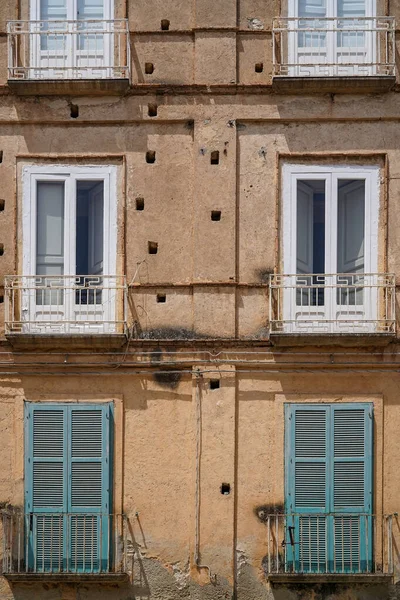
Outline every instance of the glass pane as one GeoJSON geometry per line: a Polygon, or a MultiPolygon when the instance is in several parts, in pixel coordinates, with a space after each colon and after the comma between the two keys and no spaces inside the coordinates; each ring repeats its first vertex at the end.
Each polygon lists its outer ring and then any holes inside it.
{"type": "Polygon", "coordinates": [[[104,251],[104,181],[77,181],[77,208],[76,239],[76,304],[101,304],[101,292],[98,288],[102,283],[104,251]]]}
{"type": "Polygon", "coordinates": [[[96,57],[103,53],[104,30],[105,24],[102,20],[104,19],[104,7],[103,0],[78,0],[78,17],[79,23],[78,27],[80,32],[85,32],[79,34],[78,41],[78,50],[89,52],[96,57]],[[99,20],[102,22],[95,22],[99,20]]]}
{"type": "Polygon", "coordinates": [[[41,0],[40,9],[40,19],[45,22],[41,24],[40,30],[44,32],[44,34],[40,36],[40,45],[42,51],[49,51],[53,54],[63,55],[66,51],[66,35],[61,33],[59,35],[51,33],[46,33],[50,28],[52,32],[60,30],[62,32],[66,31],[67,8],[66,4],[66,0],[41,0]],[[51,24],[47,22],[51,20],[51,24]]]}
{"type": "Polygon", "coordinates": [[[300,29],[305,28],[309,30],[305,32],[299,32],[298,37],[298,48],[325,48],[326,42],[326,35],[324,31],[326,24],[323,20],[326,16],[326,0],[299,0],[298,8],[299,24],[300,29]]]}
{"type": "Polygon", "coordinates": [[[325,271],[325,180],[297,180],[297,213],[296,272],[302,276],[297,278],[297,306],[324,306],[324,289],[325,279],[323,275],[325,271]]]}
{"type": "MultiPolygon", "coordinates": [[[[358,20],[357,17],[365,17],[365,0],[338,0],[338,17],[345,17],[348,19],[354,18],[354,20],[338,21],[338,28],[346,30],[342,32],[338,31],[337,38],[338,47],[343,48],[365,48],[365,28],[371,26],[371,23],[367,23],[363,21],[358,20]]],[[[349,62],[352,62],[351,57],[349,57],[349,62]]]]}
{"type": "Polygon", "coordinates": [[[363,304],[363,294],[365,258],[365,180],[342,179],[338,181],[338,221],[337,254],[338,290],[338,304],[350,306],[363,304]]]}

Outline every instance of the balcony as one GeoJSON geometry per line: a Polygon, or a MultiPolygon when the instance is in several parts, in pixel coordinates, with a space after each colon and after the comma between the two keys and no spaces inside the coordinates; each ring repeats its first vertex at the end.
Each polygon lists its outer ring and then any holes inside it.
{"type": "Polygon", "coordinates": [[[38,335],[43,345],[45,338],[65,338],[68,345],[73,338],[76,344],[80,337],[84,345],[88,342],[92,345],[108,345],[113,341],[120,346],[124,343],[126,330],[127,289],[125,276],[88,275],[64,276],[53,275],[17,276],[5,276],[5,336],[13,343],[31,344],[38,335]]]}
{"type": "Polygon", "coordinates": [[[0,564],[3,576],[13,582],[22,582],[39,580],[92,582],[105,581],[122,581],[127,578],[128,564],[129,527],[127,517],[122,514],[111,515],[98,513],[25,513],[2,509],[1,513],[2,559],[0,564]]]}
{"type": "Polygon", "coordinates": [[[289,515],[277,514],[266,515],[264,519],[266,528],[266,555],[264,561],[264,569],[269,580],[278,583],[311,583],[331,581],[342,582],[366,582],[389,581],[393,574],[393,515],[375,515],[355,513],[302,513],[289,515]]]}
{"type": "Polygon", "coordinates": [[[369,17],[299,18],[276,18],[273,23],[273,85],[276,90],[296,93],[305,91],[325,93],[343,92],[352,93],[381,92],[389,90],[395,84],[395,23],[393,17],[369,17]]]}
{"type": "Polygon", "coordinates": [[[7,23],[8,41],[8,84],[17,93],[23,95],[42,93],[50,94],[71,93],[119,93],[129,88],[130,76],[130,53],[128,20],[81,20],[71,21],[67,20],[35,21],[11,21],[7,23]]]}
{"type": "Polygon", "coordinates": [[[396,335],[395,307],[395,276],[391,274],[319,274],[291,275],[275,274],[270,276],[270,332],[271,340],[280,343],[294,344],[299,343],[333,343],[335,338],[341,343],[348,339],[351,344],[368,342],[386,344],[396,335]]]}

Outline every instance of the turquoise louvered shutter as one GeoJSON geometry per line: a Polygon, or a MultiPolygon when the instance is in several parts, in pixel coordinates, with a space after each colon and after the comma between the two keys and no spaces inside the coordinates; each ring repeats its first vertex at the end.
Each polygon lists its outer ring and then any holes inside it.
{"type": "Polygon", "coordinates": [[[372,404],[351,404],[341,405],[332,405],[331,431],[332,435],[332,466],[333,476],[331,502],[331,510],[335,514],[333,526],[334,545],[332,558],[334,571],[346,572],[369,571],[371,567],[372,553],[372,458],[373,414],[372,404]]]}
{"type": "Polygon", "coordinates": [[[112,406],[108,404],[97,405],[59,404],[42,404],[26,403],[26,500],[25,504],[27,537],[29,544],[27,560],[29,569],[36,571],[89,571],[96,572],[107,569],[109,565],[110,527],[109,512],[111,477],[110,422],[112,418],[112,406]]]}
{"type": "Polygon", "coordinates": [[[65,407],[54,405],[26,404],[26,450],[26,461],[25,465],[26,481],[26,497],[25,501],[26,525],[28,544],[28,554],[27,559],[30,568],[40,571],[55,570],[62,570],[64,553],[63,540],[65,525],[63,514],[67,511],[67,498],[66,494],[67,480],[67,464],[65,460],[67,445],[66,433],[67,429],[67,415],[65,407]]]}
{"type": "Polygon", "coordinates": [[[110,410],[109,405],[90,406],[86,405],[75,405],[70,412],[70,443],[69,470],[70,484],[68,501],[70,517],[69,529],[71,538],[71,566],[74,571],[95,571],[106,570],[109,552],[109,513],[110,483],[109,460],[110,450],[109,434],[110,410]]]}
{"type": "Polygon", "coordinates": [[[289,567],[296,571],[318,572],[326,570],[326,546],[327,530],[326,515],[329,505],[329,468],[328,457],[329,449],[328,444],[329,406],[322,405],[286,405],[286,487],[287,491],[286,502],[286,513],[293,516],[289,518],[287,528],[292,527],[292,535],[289,530],[285,538],[295,540],[295,544],[287,546],[289,567]]]}
{"type": "Polygon", "coordinates": [[[293,538],[295,543],[287,547],[287,560],[289,569],[304,572],[364,572],[370,570],[372,554],[372,405],[368,404],[303,404],[286,406],[286,511],[288,515],[286,542],[293,538]],[[289,527],[294,528],[290,536],[289,527]]]}

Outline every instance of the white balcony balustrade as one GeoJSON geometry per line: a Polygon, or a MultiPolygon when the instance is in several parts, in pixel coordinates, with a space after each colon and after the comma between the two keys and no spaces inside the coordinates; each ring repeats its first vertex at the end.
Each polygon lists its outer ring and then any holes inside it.
{"type": "Polygon", "coordinates": [[[76,80],[99,79],[130,79],[130,54],[128,21],[124,19],[118,20],[88,20],[8,21],[8,80],[76,80]]]}
{"type": "Polygon", "coordinates": [[[394,335],[396,326],[395,317],[395,278],[394,274],[349,273],[345,274],[276,274],[270,276],[270,334],[348,334],[373,334],[394,335]]]}
{"type": "Polygon", "coordinates": [[[31,574],[64,575],[73,574],[83,575],[120,574],[127,573],[129,528],[127,518],[124,514],[80,513],[25,513],[2,509],[1,514],[2,557],[0,562],[2,574],[6,576],[25,576],[31,574]]]}
{"type": "Polygon", "coordinates": [[[5,334],[79,334],[83,335],[100,334],[118,334],[125,333],[126,325],[127,290],[125,276],[87,275],[60,276],[37,275],[33,276],[5,276],[5,334]]]}
{"type": "Polygon", "coordinates": [[[323,18],[284,17],[273,20],[273,61],[274,77],[342,77],[395,76],[395,25],[393,17],[351,17],[323,18]]]}
{"type": "Polygon", "coordinates": [[[266,554],[263,564],[267,576],[282,574],[315,574],[333,574],[360,575],[364,574],[389,575],[393,574],[393,515],[375,515],[359,513],[300,513],[298,514],[270,514],[262,516],[266,529],[266,554]]]}

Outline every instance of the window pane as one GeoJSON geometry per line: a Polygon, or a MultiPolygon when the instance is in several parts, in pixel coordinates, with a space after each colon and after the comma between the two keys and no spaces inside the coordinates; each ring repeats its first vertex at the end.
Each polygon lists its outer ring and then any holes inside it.
{"type": "Polygon", "coordinates": [[[363,304],[363,289],[364,279],[361,274],[364,272],[365,258],[365,180],[350,180],[344,179],[338,181],[338,205],[337,272],[344,275],[338,281],[338,304],[351,306],[363,304]]]}
{"type": "Polygon", "coordinates": [[[101,304],[101,290],[97,289],[102,282],[104,249],[104,181],[77,181],[77,213],[76,236],[76,271],[77,279],[76,304],[101,304]]]}
{"type": "Polygon", "coordinates": [[[325,180],[298,180],[297,185],[297,241],[296,272],[303,275],[297,278],[297,306],[322,306],[324,302],[324,288],[325,278],[320,276],[325,273],[325,180]]]}
{"type": "Polygon", "coordinates": [[[64,182],[37,182],[37,240],[36,263],[36,273],[39,275],[62,275],[64,272],[64,182]]]}

